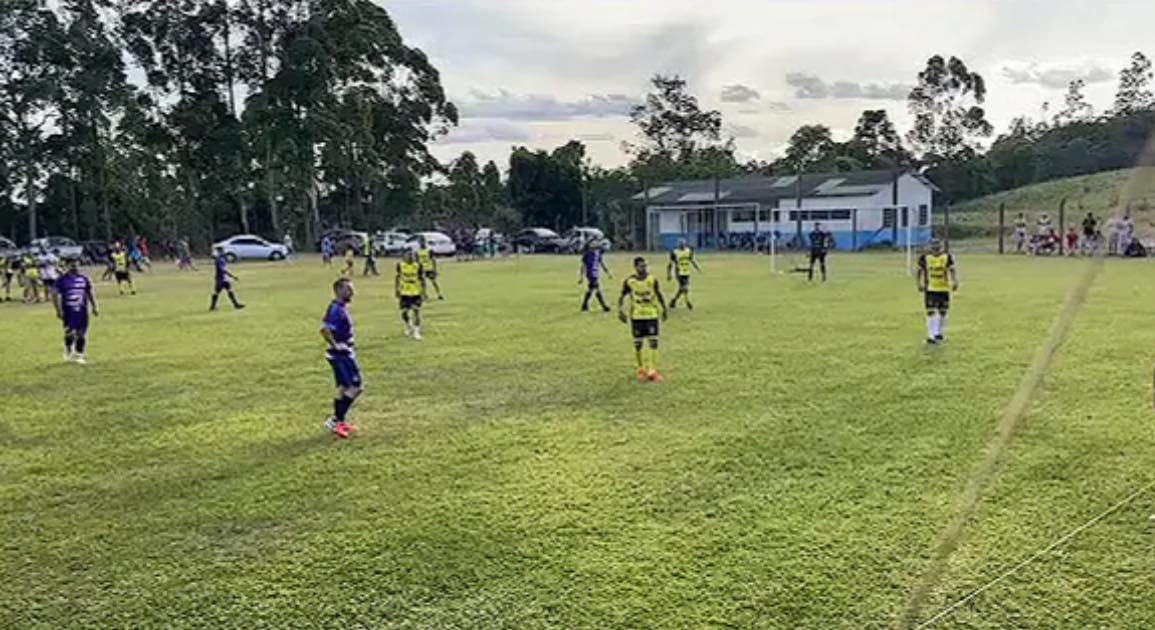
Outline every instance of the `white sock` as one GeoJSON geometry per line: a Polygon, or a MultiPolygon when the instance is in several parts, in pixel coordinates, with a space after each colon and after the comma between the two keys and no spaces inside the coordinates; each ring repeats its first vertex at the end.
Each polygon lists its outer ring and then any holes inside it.
{"type": "Polygon", "coordinates": [[[935,315],[927,315],[927,324],[928,338],[933,339],[936,335],[936,325],[937,323],[935,315]]]}
{"type": "Polygon", "coordinates": [[[946,314],[941,312],[938,316],[938,320],[936,328],[938,335],[942,335],[945,326],[946,314]]]}

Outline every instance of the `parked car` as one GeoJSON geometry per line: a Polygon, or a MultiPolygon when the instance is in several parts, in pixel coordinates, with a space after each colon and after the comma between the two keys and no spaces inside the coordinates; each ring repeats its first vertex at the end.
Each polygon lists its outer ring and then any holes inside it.
{"type": "Polygon", "coordinates": [[[407,233],[392,231],[386,232],[378,232],[373,239],[373,248],[380,254],[386,256],[398,256],[410,248],[408,242],[411,235],[407,233]]]}
{"type": "Polygon", "coordinates": [[[81,243],[82,252],[80,259],[82,264],[88,265],[103,264],[107,261],[110,251],[109,245],[103,241],[86,241],[81,243]]]}
{"type": "Polygon", "coordinates": [[[30,243],[30,250],[37,251],[42,248],[49,252],[58,252],[59,258],[80,258],[83,253],[83,247],[70,238],[55,236],[46,237],[34,240],[30,243]]]}
{"type": "MultiPolygon", "coordinates": [[[[357,255],[360,255],[363,251],[364,240],[369,237],[367,233],[346,229],[330,229],[322,234],[328,236],[332,240],[334,254],[341,255],[347,247],[352,247],[357,255]]],[[[317,251],[320,251],[321,238],[315,244],[317,251]]]]}
{"type": "Polygon", "coordinates": [[[4,237],[0,237],[0,259],[5,259],[14,256],[19,256],[22,252],[21,248],[17,247],[14,242],[4,237]]]}
{"type": "Polygon", "coordinates": [[[584,250],[588,242],[593,241],[597,243],[603,251],[609,251],[612,247],[612,242],[606,238],[604,234],[600,229],[591,227],[574,227],[567,231],[562,237],[566,242],[565,250],[569,253],[579,253],[584,250]]]}
{"type": "Polygon", "coordinates": [[[419,232],[410,236],[407,241],[410,248],[415,251],[419,246],[419,238],[423,236],[426,240],[427,246],[435,256],[452,256],[456,254],[457,249],[455,244],[451,238],[444,233],[433,231],[428,232],[419,232]]]}
{"type": "Polygon", "coordinates": [[[558,253],[564,250],[566,243],[557,233],[546,228],[526,228],[517,233],[513,240],[516,250],[530,253],[558,253]]]}
{"type": "Polygon", "coordinates": [[[214,250],[218,248],[223,249],[226,260],[232,262],[243,259],[284,260],[288,254],[288,250],[283,244],[273,243],[255,235],[237,235],[214,244],[214,250]]]}

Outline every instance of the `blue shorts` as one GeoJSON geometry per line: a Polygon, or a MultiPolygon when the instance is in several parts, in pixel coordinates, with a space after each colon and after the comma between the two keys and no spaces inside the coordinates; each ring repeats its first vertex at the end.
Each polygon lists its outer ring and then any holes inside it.
{"type": "Polygon", "coordinates": [[[359,368],[354,358],[342,355],[332,356],[327,358],[333,370],[336,385],[341,388],[360,387],[362,383],[359,368]]]}
{"type": "Polygon", "coordinates": [[[63,315],[63,326],[65,330],[75,331],[81,334],[85,333],[89,325],[88,314],[87,310],[83,311],[74,311],[64,310],[63,315]]]}

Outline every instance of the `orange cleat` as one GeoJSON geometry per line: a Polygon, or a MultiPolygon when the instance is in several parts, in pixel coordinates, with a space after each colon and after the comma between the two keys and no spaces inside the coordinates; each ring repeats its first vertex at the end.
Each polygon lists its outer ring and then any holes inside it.
{"type": "Polygon", "coordinates": [[[643,382],[647,379],[647,371],[643,368],[638,368],[636,372],[636,377],[638,381],[643,382]]]}
{"type": "Polygon", "coordinates": [[[352,427],[348,424],[343,422],[339,422],[334,425],[333,432],[337,437],[344,438],[348,438],[352,431],[352,427]]]}
{"type": "Polygon", "coordinates": [[[648,373],[647,377],[650,382],[656,383],[661,382],[662,378],[656,370],[652,370],[648,373]]]}

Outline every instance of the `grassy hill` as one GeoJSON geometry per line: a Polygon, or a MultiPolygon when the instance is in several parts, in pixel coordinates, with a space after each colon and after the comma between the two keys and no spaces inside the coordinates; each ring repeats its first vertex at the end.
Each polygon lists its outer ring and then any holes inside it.
{"type": "Polygon", "coordinates": [[[1110,171],[1035,184],[983,197],[953,206],[951,215],[952,225],[957,225],[961,234],[952,229],[952,235],[959,237],[993,235],[998,225],[998,212],[1000,205],[1005,205],[1006,223],[1010,226],[1019,212],[1025,212],[1031,225],[1039,213],[1046,212],[1058,223],[1058,211],[1063,199],[1067,199],[1066,208],[1066,225],[1072,225],[1087,211],[1094,212],[1100,219],[1121,213],[1124,207],[1124,186],[1134,177],[1140,178],[1135,194],[1128,205],[1136,224],[1143,232],[1155,232],[1155,168],[1110,171]]]}

